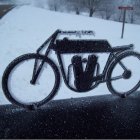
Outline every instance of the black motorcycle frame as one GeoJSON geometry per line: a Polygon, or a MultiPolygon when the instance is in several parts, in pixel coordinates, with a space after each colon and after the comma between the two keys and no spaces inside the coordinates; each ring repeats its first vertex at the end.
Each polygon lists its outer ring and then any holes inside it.
{"type": "MultiPolygon", "coordinates": [[[[48,47],[44,55],[44,57],[48,57],[49,54],[51,50],[54,50],[57,56],[58,62],[59,62],[60,70],[62,74],[62,76],[67,87],[73,91],[78,92],[86,92],[84,91],[79,91],[73,87],[69,84],[69,71],[67,75],[66,74],[63,63],[62,59],[61,54],[64,53],[63,51],[58,49],[59,47],[58,48],[56,41],[57,43],[57,38],[58,36],[64,34],[62,35],[69,34],[75,34],[80,36],[80,33],[77,31],[66,31],[56,30],[42,45],[38,48],[36,53],[40,55],[42,50],[44,49],[44,47],[48,46],[48,47]]],[[[101,83],[107,82],[107,76],[106,78],[107,71],[111,63],[122,53],[126,51],[133,50],[133,44],[123,46],[111,47],[108,42],[107,47],[109,48],[105,50],[106,51],[100,50],[100,53],[109,53],[109,56],[103,71],[102,74],[98,74],[99,68],[99,64],[98,66],[97,75],[94,79],[95,84],[88,90],[87,91],[91,90],[98,86],[101,83]]],[[[45,60],[45,59],[43,60],[39,66],[38,65],[38,60],[36,59],[35,61],[32,78],[31,80],[31,84],[35,84],[41,70],[44,64],[45,60]]],[[[89,50],[87,50],[86,45],[85,47],[82,52],[87,53],[98,53],[98,51],[89,52],[91,51],[89,50]],[[86,51],[84,51],[85,48],[86,51]]],[[[93,34],[93,32],[91,31],[81,31],[82,35],[87,34],[93,34]]],[[[119,63],[122,68],[126,71],[127,71],[127,69],[123,64],[121,61],[119,63]]],[[[122,78],[122,74],[121,76],[118,76],[111,79],[109,80],[116,80],[122,78]]],[[[67,52],[66,53],[78,53],[81,51],[73,50],[70,52],[71,51],[67,52]]],[[[106,40],[100,40],[103,41],[107,42],[106,40]]],[[[66,39],[65,39],[66,41],[68,40],[66,39]]],[[[98,46],[99,45],[95,46],[98,47],[98,46]]],[[[69,70],[69,67],[68,69],[69,70]]]]}

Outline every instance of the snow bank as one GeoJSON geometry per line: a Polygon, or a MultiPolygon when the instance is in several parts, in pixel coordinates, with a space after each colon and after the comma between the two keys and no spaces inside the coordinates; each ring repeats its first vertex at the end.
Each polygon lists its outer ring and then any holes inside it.
{"type": "MultiPolygon", "coordinates": [[[[10,62],[19,55],[31,52],[35,52],[38,47],[57,29],[68,30],[94,30],[96,33],[95,39],[107,39],[110,43],[113,46],[131,44],[131,43],[135,44],[136,51],[140,51],[139,44],[140,40],[139,39],[140,26],[136,25],[126,24],[125,30],[124,39],[120,39],[121,34],[121,30],[122,24],[112,21],[108,21],[95,18],[91,18],[82,16],[72,15],[61,13],[49,11],[42,9],[29,6],[24,6],[22,7],[18,7],[14,9],[5,16],[0,20],[0,80],[4,71],[4,70],[9,63],[10,62]]],[[[105,94],[109,94],[105,84],[100,85],[97,89],[85,94],[77,94],[71,91],[65,87],[62,82],[62,86],[55,99],[69,98],[74,97],[88,96],[105,94]]],[[[0,83],[0,104],[4,104],[9,103],[5,98],[3,94],[2,88],[0,83]]]]}

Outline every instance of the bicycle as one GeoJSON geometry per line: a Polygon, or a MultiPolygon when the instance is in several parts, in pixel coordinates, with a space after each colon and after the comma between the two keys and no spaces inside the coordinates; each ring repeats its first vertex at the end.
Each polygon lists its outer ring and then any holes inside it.
{"type": "MultiPolygon", "coordinates": [[[[37,108],[51,100],[56,94],[60,86],[60,74],[62,75],[64,82],[69,89],[73,91],[78,93],[91,91],[95,88],[100,84],[106,82],[108,88],[111,93],[119,96],[123,98],[127,97],[129,95],[137,90],[140,86],[140,80],[138,75],[133,79],[132,76],[135,75],[130,68],[126,66],[126,62],[130,63],[130,60],[125,62],[128,58],[132,58],[136,59],[134,62],[138,61],[139,64],[140,54],[134,51],[134,46],[133,44],[121,46],[113,47],[109,44],[107,40],[77,40],[65,38],[61,39],[57,39],[58,36],[67,34],[70,35],[72,34],[80,36],[85,35],[92,35],[95,33],[92,31],[66,31],[56,30],[37,50],[37,52],[32,54],[26,54],[19,57],[12,61],[7,67],[3,75],[2,82],[2,87],[5,95],[10,102],[19,106],[26,108],[37,108]],[[82,59],[80,56],[76,55],[71,59],[72,64],[69,65],[67,73],[65,71],[63,62],[62,57],[63,54],[78,54],[81,53],[91,53],[87,59],[82,59]],[[109,54],[109,56],[103,71],[104,72],[100,73],[100,66],[98,62],[98,57],[95,55],[98,53],[105,53],[109,54]],[[124,91],[124,85],[119,85],[121,79],[124,83],[128,81],[132,83],[131,78],[133,82],[136,78],[137,80],[136,84],[132,86],[128,85],[128,90],[124,91]],[[54,51],[57,57],[59,64],[59,68],[49,57],[50,51],[54,51]],[[45,88],[48,84],[49,86],[46,91],[43,86],[40,90],[40,85],[38,85],[38,80],[45,82],[46,77],[49,76],[46,82],[45,88]],[[70,68],[73,67],[74,79],[74,86],[70,85],[70,68]],[[122,71],[121,74],[113,76],[116,67],[122,71]],[[29,87],[25,90],[18,89],[18,86],[22,85],[23,83],[27,83],[23,88],[29,87]],[[27,91],[32,92],[26,96],[24,101],[19,97],[23,98],[23,97],[27,91]],[[22,70],[22,66],[32,61],[32,65],[28,65],[22,70]],[[41,54],[47,45],[49,45],[45,51],[45,55],[41,54]],[[45,91],[49,93],[46,96],[45,92],[41,97],[40,93],[45,91]],[[44,69],[48,70],[45,76],[41,76],[45,71],[44,69]],[[15,72],[18,72],[16,77],[12,78],[15,72]],[[85,63],[86,67],[84,71],[82,64],[85,63]],[[31,89],[36,87],[38,90],[30,90],[30,86],[31,89]],[[32,95],[35,100],[28,98],[32,95]],[[118,81],[115,89],[114,83],[118,81]],[[38,91],[39,91],[38,95],[33,95],[38,91]],[[18,95],[14,95],[16,91],[18,95]],[[26,75],[30,73],[30,76],[26,75]],[[122,89],[119,90],[120,86],[122,89]],[[22,84],[20,80],[23,82],[22,84]],[[20,84],[17,86],[15,85],[20,84]]],[[[134,67],[134,72],[136,69],[134,67]]],[[[118,72],[118,70],[115,71],[118,72]]]]}

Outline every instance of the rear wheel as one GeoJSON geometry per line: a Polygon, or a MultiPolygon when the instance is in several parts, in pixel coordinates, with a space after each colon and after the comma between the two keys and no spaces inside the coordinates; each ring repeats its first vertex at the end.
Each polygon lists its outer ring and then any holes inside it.
{"type": "Polygon", "coordinates": [[[19,106],[26,108],[35,108],[40,106],[46,103],[52,99],[55,95],[59,87],[60,81],[60,75],[58,69],[54,63],[48,58],[44,58],[43,56],[35,54],[27,54],[17,58],[9,64],[5,71],[3,75],[2,84],[3,90],[6,96],[9,100],[11,102],[19,106]],[[44,60],[44,64],[35,84],[34,85],[30,82],[32,78],[35,60],[38,60],[38,63],[40,63],[44,60]]]}
{"type": "Polygon", "coordinates": [[[122,54],[111,64],[109,69],[107,73],[107,86],[111,93],[115,94],[124,98],[125,97],[136,91],[140,86],[140,69],[139,71],[140,65],[140,54],[139,54],[135,52],[129,51],[131,52],[126,52],[122,54]]]}

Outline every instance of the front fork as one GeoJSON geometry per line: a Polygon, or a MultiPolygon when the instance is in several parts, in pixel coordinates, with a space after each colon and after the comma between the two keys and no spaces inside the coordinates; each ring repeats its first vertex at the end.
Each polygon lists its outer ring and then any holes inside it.
{"type": "MultiPolygon", "coordinates": [[[[39,54],[44,47],[49,43],[49,44],[44,56],[47,57],[48,57],[50,51],[52,47],[53,45],[54,47],[54,41],[56,40],[57,36],[60,32],[60,30],[57,30],[53,33],[55,34],[53,34],[41,45],[37,51],[37,55],[41,55],[39,54]]],[[[40,63],[38,61],[40,60],[36,59],[35,60],[33,72],[32,78],[30,82],[32,85],[36,85],[35,84],[40,73],[45,62],[45,58],[44,58],[39,65],[38,67],[38,63],[40,63]]]]}
{"type": "MultiPolygon", "coordinates": [[[[48,57],[50,51],[50,47],[52,45],[52,42],[46,51],[44,56],[44,59],[43,60],[41,60],[41,62],[39,62],[39,60],[38,59],[35,59],[35,63],[34,63],[33,75],[32,75],[32,78],[30,82],[32,85],[35,85],[36,82],[38,77],[38,78],[41,71],[45,62],[45,57],[48,57]],[[40,63],[40,64],[39,64],[40,63]],[[39,66],[38,66],[39,65],[39,66]]],[[[37,55],[41,55],[39,54],[39,51],[37,51],[37,55]]]]}
{"type": "Polygon", "coordinates": [[[32,85],[36,85],[35,84],[40,73],[45,62],[43,59],[41,63],[38,67],[38,59],[35,59],[35,62],[33,72],[32,78],[30,82],[32,85]]]}

